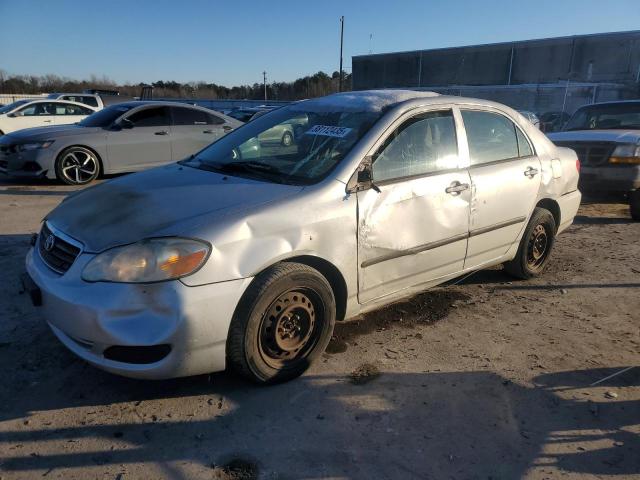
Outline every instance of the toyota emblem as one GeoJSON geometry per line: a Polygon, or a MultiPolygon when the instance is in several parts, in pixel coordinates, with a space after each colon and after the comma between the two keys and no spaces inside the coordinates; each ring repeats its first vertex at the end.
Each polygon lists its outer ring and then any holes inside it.
{"type": "Polygon", "coordinates": [[[47,237],[44,244],[44,247],[46,251],[51,251],[54,247],[55,243],[55,239],[54,235],[51,234],[47,236],[47,237]]]}

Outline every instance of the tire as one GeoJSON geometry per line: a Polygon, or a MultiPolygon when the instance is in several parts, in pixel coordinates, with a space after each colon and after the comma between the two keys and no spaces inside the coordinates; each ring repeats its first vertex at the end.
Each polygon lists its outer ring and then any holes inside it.
{"type": "Polygon", "coordinates": [[[516,278],[523,279],[528,279],[540,275],[546,267],[554,244],[557,226],[553,216],[550,211],[540,207],[536,207],[526,228],[522,238],[516,255],[514,259],[504,264],[505,271],[516,278]]]}
{"type": "Polygon", "coordinates": [[[241,299],[232,320],[227,341],[227,356],[229,367],[254,382],[261,384],[277,383],[298,377],[324,352],[332,336],[336,318],[336,304],[332,289],[326,278],[313,268],[297,263],[283,262],[264,271],[255,278],[241,299]]]}
{"type": "Polygon", "coordinates": [[[289,132],[284,132],[284,133],[281,140],[281,144],[284,146],[291,146],[293,143],[293,135],[289,132]]]}
{"type": "Polygon", "coordinates": [[[640,221],[640,190],[634,190],[629,193],[629,202],[630,214],[633,220],[640,221]]]}
{"type": "Polygon", "coordinates": [[[69,185],[85,185],[93,181],[99,176],[101,169],[101,164],[98,155],[90,149],[79,146],[72,146],[62,151],[58,156],[55,163],[55,171],[57,179],[62,182],[69,185]]]}

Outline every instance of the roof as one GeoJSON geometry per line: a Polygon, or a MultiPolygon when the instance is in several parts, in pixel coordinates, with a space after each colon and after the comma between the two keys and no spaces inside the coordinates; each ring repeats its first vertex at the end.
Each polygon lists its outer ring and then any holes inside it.
{"type": "Polygon", "coordinates": [[[339,111],[364,112],[380,112],[385,109],[414,99],[439,97],[438,93],[427,91],[406,90],[396,89],[381,89],[379,90],[369,90],[338,93],[314,99],[302,101],[295,104],[290,107],[292,110],[326,112],[339,111]]]}

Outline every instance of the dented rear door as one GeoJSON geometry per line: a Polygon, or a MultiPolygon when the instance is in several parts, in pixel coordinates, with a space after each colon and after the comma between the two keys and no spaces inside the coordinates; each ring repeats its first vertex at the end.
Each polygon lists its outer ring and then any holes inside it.
{"type": "Polygon", "coordinates": [[[358,192],[358,236],[359,302],[363,303],[420,284],[461,271],[464,263],[469,230],[470,178],[466,168],[461,168],[458,142],[453,113],[449,108],[432,111],[426,111],[404,117],[377,149],[373,157],[372,175],[379,192],[372,188],[358,192]]]}

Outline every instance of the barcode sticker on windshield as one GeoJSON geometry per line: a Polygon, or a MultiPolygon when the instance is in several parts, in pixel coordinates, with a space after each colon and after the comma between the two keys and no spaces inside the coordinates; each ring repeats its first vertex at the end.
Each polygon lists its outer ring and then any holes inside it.
{"type": "Polygon", "coordinates": [[[343,138],[351,132],[352,128],[331,126],[319,125],[315,125],[309,130],[304,133],[314,135],[319,135],[332,137],[343,138]]]}

